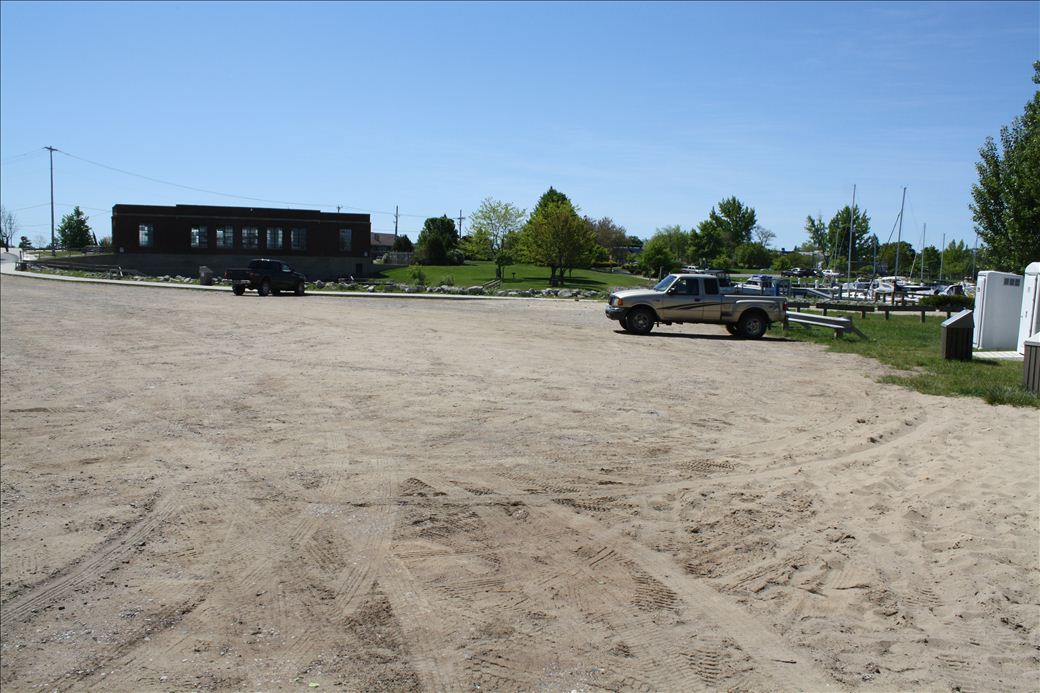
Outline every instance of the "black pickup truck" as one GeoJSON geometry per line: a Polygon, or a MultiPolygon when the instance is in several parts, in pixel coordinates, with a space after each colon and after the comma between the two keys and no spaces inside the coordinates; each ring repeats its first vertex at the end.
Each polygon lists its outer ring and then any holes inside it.
{"type": "Polygon", "coordinates": [[[230,268],[225,271],[225,278],[231,282],[234,295],[243,295],[246,289],[256,290],[260,296],[276,295],[283,291],[292,291],[299,296],[304,295],[306,278],[303,274],[296,272],[287,264],[277,260],[263,259],[255,259],[250,261],[247,268],[230,268]]]}

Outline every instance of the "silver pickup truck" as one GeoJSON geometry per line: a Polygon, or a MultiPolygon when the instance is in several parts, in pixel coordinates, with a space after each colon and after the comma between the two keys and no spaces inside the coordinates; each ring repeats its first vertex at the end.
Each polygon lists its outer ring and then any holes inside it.
{"type": "Polygon", "coordinates": [[[652,288],[618,291],[610,295],[605,315],[610,319],[617,320],[626,331],[638,334],[648,334],[656,324],[691,323],[723,324],[732,335],[752,339],[760,338],[772,322],[783,322],[787,313],[787,300],[783,297],[747,296],[720,293],[719,279],[711,274],[670,274],[652,288]]]}

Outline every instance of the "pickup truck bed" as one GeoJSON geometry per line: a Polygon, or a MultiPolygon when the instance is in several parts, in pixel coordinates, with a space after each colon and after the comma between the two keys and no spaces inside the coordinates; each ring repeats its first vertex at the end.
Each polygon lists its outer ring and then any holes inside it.
{"type": "Polygon", "coordinates": [[[276,295],[282,291],[291,291],[300,296],[304,295],[306,278],[303,274],[296,272],[287,264],[278,260],[256,259],[249,262],[248,267],[244,268],[230,268],[225,271],[225,278],[231,282],[233,292],[237,295],[243,295],[247,289],[257,291],[260,296],[276,295]]]}

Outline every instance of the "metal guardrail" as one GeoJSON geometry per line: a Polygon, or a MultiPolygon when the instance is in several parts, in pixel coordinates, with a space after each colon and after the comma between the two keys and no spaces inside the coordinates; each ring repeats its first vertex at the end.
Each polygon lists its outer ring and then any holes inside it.
{"type": "Polygon", "coordinates": [[[853,332],[865,340],[867,336],[854,326],[851,318],[843,317],[830,317],[789,312],[784,324],[784,331],[788,329],[790,323],[798,324],[808,328],[815,327],[821,327],[834,330],[836,338],[841,336],[846,332],[853,332]]]}

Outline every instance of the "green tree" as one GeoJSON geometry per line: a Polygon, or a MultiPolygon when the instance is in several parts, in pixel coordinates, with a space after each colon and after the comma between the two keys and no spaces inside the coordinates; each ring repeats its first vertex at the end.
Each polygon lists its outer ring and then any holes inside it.
{"type": "Polygon", "coordinates": [[[923,248],[918,258],[918,264],[913,275],[920,277],[922,268],[926,278],[937,278],[940,266],[940,250],[933,246],[928,246],[923,248]]]}
{"type": "Polygon", "coordinates": [[[709,213],[708,219],[699,225],[699,231],[702,235],[707,229],[715,232],[721,240],[723,253],[731,255],[737,246],[743,243],[752,242],[752,231],[757,223],[756,213],[754,209],[745,205],[734,196],[720,201],[717,206],[718,212],[714,206],[709,213]]]}
{"type": "Polygon", "coordinates": [[[521,240],[521,246],[526,257],[533,262],[550,268],[550,286],[562,285],[566,270],[576,266],[591,254],[595,241],[591,231],[568,198],[551,187],[540,199],[523,230],[521,240]]]}
{"type": "Polygon", "coordinates": [[[792,253],[787,253],[781,254],[777,253],[772,263],[771,268],[775,270],[780,271],[791,269],[800,266],[796,259],[796,255],[792,253]]]}
{"type": "Polygon", "coordinates": [[[452,251],[457,250],[459,239],[454,220],[445,215],[440,217],[426,219],[422,230],[419,235],[415,251],[420,261],[426,264],[437,265],[450,264],[452,251]]]}
{"type": "Polygon", "coordinates": [[[772,253],[761,243],[744,243],[737,247],[734,252],[733,259],[737,267],[761,269],[769,267],[772,261],[772,253]]]}
{"type": "Polygon", "coordinates": [[[680,228],[676,226],[659,229],[644,245],[639,257],[639,265],[645,276],[658,277],[677,269],[682,262],[676,252],[675,238],[671,236],[670,231],[680,228]]]}
{"type": "Polygon", "coordinates": [[[941,259],[942,271],[942,277],[957,280],[968,277],[972,267],[972,249],[963,241],[951,241],[943,251],[941,259]]]}
{"type": "Polygon", "coordinates": [[[689,250],[687,254],[689,260],[701,266],[705,266],[724,252],[724,243],[721,233],[715,224],[707,220],[700,224],[697,230],[691,230],[689,237],[689,250]]]}
{"type": "Polygon", "coordinates": [[[589,226],[598,245],[607,251],[609,259],[615,262],[620,262],[628,244],[628,237],[625,228],[617,224],[610,217],[603,217],[597,220],[585,217],[585,223],[589,226]]]}
{"type": "MultiPolygon", "coordinates": [[[[853,212],[849,206],[845,206],[834,215],[828,225],[828,242],[827,246],[832,254],[829,261],[824,264],[832,267],[845,268],[849,255],[849,238],[850,216],[853,212]]],[[[855,221],[853,225],[853,243],[852,258],[853,264],[862,259],[872,257],[872,242],[868,241],[870,230],[870,219],[866,212],[857,206],[854,210],[855,216],[855,221]]]]}
{"type": "Polygon", "coordinates": [[[809,236],[810,242],[813,248],[822,252],[823,256],[824,265],[829,267],[830,255],[829,241],[827,233],[827,227],[820,214],[815,219],[810,215],[806,216],[805,230],[809,236]]]}
{"type": "Polygon", "coordinates": [[[92,244],[93,234],[88,223],[88,219],[77,205],[71,213],[64,215],[57,230],[57,235],[60,245],[67,249],[80,249],[92,244]]]}
{"type": "Polygon", "coordinates": [[[899,262],[899,271],[901,275],[907,274],[909,269],[912,265],[917,254],[911,244],[905,241],[901,242],[880,244],[877,251],[877,266],[876,271],[880,274],[891,274],[896,272],[895,262],[898,248],[899,262]]]}
{"type": "Polygon", "coordinates": [[[408,236],[404,235],[400,235],[396,237],[392,246],[392,251],[397,252],[414,252],[414,245],[408,236]]]}
{"type": "Polygon", "coordinates": [[[664,246],[675,263],[684,263],[690,256],[690,233],[686,232],[678,225],[671,225],[657,228],[654,234],[643,247],[644,254],[650,246],[651,241],[664,246]]]}
{"type": "MultiPolygon", "coordinates": [[[[506,235],[519,231],[522,227],[526,216],[526,211],[517,207],[510,203],[488,197],[483,200],[477,210],[470,215],[470,233],[463,248],[467,255],[476,259],[491,260],[502,250],[506,235]]],[[[496,262],[497,267],[506,266],[496,262]]]]}
{"type": "MultiPolygon", "coordinates": [[[[1000,130],[1001,153],[991,136],[979,151],[981,159],[976,165],[979,181],[971,190],[973,201],[970,206],[979,237],[986,245],[988,258],[996,269],[1021,273],[1029,263],[1040,259],[1040,89],[1027,104],[1023,115],[1013,119],[1011,125],[1000,130]]],[[[1034,71],[1033,82],[1040,85],[1040,61],[1033,63],[1034,71]]]]}
{"type": "Polygon", "coordinates": [[[473,233],[460,237],[459,246],[467,259],[483,261],[492,260],[493,254],[490,236],[484,231],[474,231],[473,233]]]}

